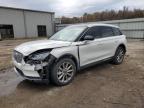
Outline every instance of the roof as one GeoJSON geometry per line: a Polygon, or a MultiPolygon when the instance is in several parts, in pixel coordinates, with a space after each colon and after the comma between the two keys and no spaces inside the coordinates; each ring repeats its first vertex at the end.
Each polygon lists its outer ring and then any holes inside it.
{"type": "Polygon", "coordinates": [[[126,19],[116,20],[102,21],[98,21],[96,22],[105,23],[124,23],[137,22],[143,22],[144,20],[144,18],[134,18],[130,19],[126,19]]]}
{"type": "Polygon", "coordinates": [[[51,12],[39,10],[34,10],[21,8],[12,7],[0,6],[0,8],[7,9],[20,10],[25,11],[38,12],[45,13],[54,14],[54,12],[51,12]]]}
{"type": "Polygon", "coordinates": [[[83,23],[79,24],[75,24],[70,26],[85,26],[89,27],[98,26],[105,26],[118,28],[120,27],[113,25],[109,24],[97,23],[83,23]]]}

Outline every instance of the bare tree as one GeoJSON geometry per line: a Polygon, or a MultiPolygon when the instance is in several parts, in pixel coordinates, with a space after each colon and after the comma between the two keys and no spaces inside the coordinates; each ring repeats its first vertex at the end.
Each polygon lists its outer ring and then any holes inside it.
{"type": "Polygon", "coordinates": [[[65,17],[63,15],[62,19],[62,23],[65,24],[79,23],[86,22],[102,21],[113,20],[127,19],[134,18],[140,18],[144,17],[144,10],[140,9],[137,9],[129,10],[129,8],[125,6],[124,5],[123,10],[117,10],[119,11],[111,10],[107,10],[100,12],[96,12],[92,14],[84,13],[83,16],[79,17],[75,17],[71,18],[65,17]]]}

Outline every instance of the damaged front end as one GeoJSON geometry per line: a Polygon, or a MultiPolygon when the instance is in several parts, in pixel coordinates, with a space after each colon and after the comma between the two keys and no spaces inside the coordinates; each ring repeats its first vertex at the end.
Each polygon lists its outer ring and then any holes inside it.
{"type": "Polygon", "coordinates": [[[33,66],[34,66],[34,71],[38,72],[39,75],[41,80],[49,80],[49,74],[51,65],[52,66],[56,59],[53,55],[50,54],[51,49],[47,50],[43,50],[37,51],[33,53],[28,56],[26,56],[24,57],[24,61],[25,63],[30,65],[33,66]]]}

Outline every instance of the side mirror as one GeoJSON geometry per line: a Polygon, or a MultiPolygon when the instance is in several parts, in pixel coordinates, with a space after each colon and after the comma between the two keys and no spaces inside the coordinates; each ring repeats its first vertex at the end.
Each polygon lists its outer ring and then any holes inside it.
{"type": "Polygon", "coordinates": [[[94,36],[88,35],[84,37],[84,40],[94,40],[94,36]]]}

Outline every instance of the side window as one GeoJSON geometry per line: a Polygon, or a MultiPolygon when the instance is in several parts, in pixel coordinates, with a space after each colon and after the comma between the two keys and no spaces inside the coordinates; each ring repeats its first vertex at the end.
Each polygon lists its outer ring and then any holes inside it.
{"type": "Polygon", "coordinates": [[[111,27],[103,27],[105,26],[99,28],[101,28],[101,36],[104,37],[109,37],[114,36],[114,35],[113,31],[111,27]]]}
{"type": "Polygon", "coordinates": [[[101,34],[99,28],[100,27],[93,27],[89,29],[84,35],[84,36],[89,35],[94,36],[96,38],[100,38],[101,34]]]}
{"type": "Polygon", "coordinates": [[[122,32],[117,28],[113,28],[114,35],[117,36],[122,35],[122,32]]]}

